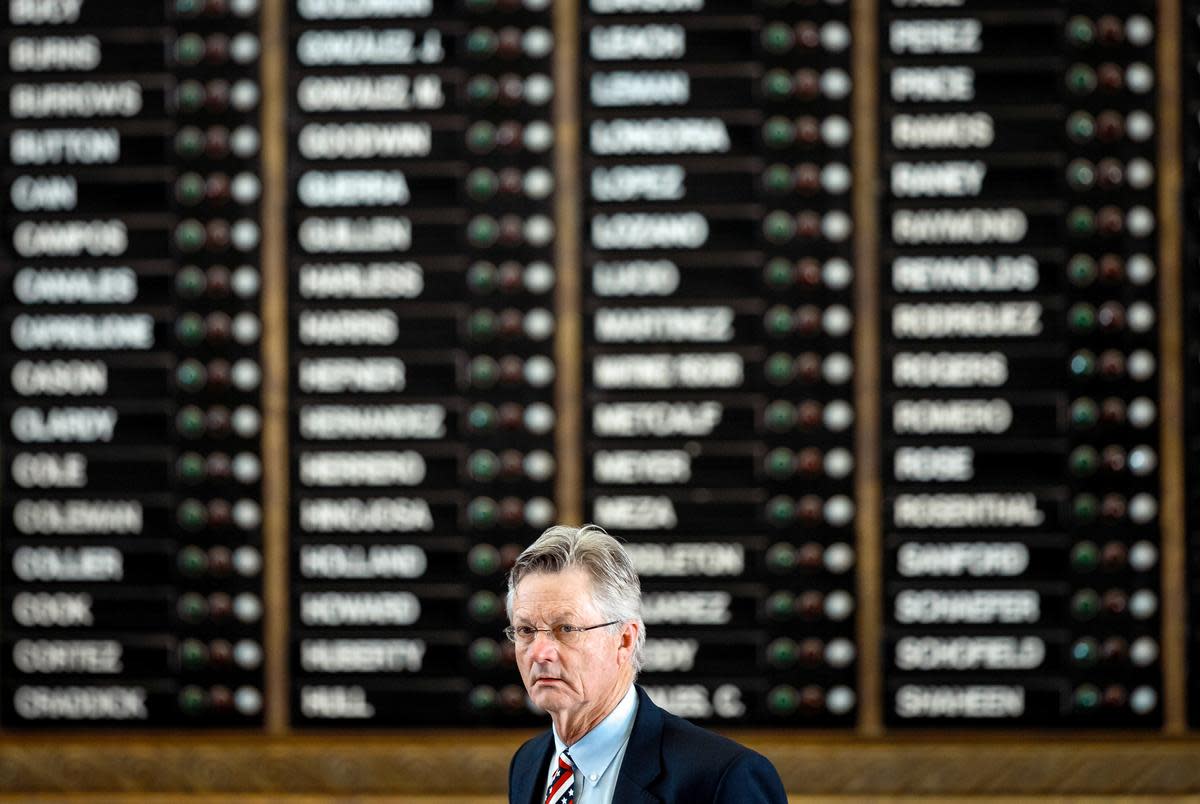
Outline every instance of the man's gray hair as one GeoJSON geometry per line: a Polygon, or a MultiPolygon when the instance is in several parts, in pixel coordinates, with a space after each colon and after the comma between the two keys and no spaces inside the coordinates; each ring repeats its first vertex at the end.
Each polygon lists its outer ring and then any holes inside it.
{"type": "Polygon", "coordinates": [[[584,570],[591,579],[593,599],[605,620],[638,623],[639,629],[632,656],[632,666],[636,677],[642,665],[645,640],[645,628],[641,613],[641,590],[639,578],[629,556],[619,541],[598,526],[589,524],[579,528],[559,525],[551,527],[520,554],[509,574],[506,608],[511,623],[516,587],[526,576],[539,573],[558,573],[575,566],[584,570]]]}

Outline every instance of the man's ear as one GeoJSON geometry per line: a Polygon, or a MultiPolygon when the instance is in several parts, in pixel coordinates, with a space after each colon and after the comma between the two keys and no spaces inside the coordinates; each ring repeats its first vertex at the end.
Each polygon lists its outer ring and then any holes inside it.
{"type": "Polygon", "coordinates": [[[632,661],[632,657],[634,649],[640,629],[640,625],[636,622],[630,621],[624,623],[620,635],[620,639],[618,647],[618,664],[623,665],[632,661]]]}

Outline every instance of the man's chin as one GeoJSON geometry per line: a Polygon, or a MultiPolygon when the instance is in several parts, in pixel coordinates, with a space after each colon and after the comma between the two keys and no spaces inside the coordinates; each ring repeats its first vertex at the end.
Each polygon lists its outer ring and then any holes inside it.
{"type": "Polygon", "coordinates": [[[569,700],[569,690],[562,681],[536,681],[530,690],[530,699],[544,711],[552,711],[559,708],[569,700]]]}

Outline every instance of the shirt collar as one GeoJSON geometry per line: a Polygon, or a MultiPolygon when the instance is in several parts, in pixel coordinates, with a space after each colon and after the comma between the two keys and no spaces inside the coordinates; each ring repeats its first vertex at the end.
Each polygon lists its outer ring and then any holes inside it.
{"type": "MultiPolygon", "coordinates": [[[[593,774],[598,777],[603,774],[631,733],[638,702],[635,687],[631,684],[629,690],[613,710],[597,725],[568,749],[574,765],[583,776],[590,780],[593,774]]],[[[566,746],[552,726],[556,750],[559,755],[566,746]]]]}

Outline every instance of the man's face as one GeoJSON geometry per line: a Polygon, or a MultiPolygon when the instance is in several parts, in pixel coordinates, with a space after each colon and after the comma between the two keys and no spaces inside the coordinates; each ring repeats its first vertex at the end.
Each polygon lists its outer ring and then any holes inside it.
{"type": "MultiPolygon", "coordinates": [[[[630,658],[630,649],[623,646],[622,634],[613,628],[602,628],[580,634],[576,644],[569,646],[557,642],[550,634],[538,633],[531,644],[516,644],[516,658],[523,681],[533,703],[551,714],[568,714],[587,711],[590,706],[603,705],[622,681],[630,658]]],[[[546,628],[565,623],[586,628],[606,621],[593,603],[590,579],[584,570],[572,567],[557,574],[538,573],[527,576],[520,581],[514,593],[512,625],[546,628]]]]}

